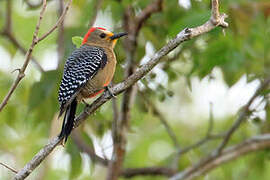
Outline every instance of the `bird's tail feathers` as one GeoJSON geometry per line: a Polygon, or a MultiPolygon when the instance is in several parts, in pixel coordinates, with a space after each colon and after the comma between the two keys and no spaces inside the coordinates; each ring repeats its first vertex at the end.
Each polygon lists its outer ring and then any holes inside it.
{"type": "Polygon", "coordinates": [[[75,98],[71,103],[66,109],[64,118],[62,126],[62,129],[60,134],[59,137],[64,137],[64,142],[66,142],[68,137],[70,134],[73,128],[74,124],[75,115],[76,113],[77,101],[75,98]]]}

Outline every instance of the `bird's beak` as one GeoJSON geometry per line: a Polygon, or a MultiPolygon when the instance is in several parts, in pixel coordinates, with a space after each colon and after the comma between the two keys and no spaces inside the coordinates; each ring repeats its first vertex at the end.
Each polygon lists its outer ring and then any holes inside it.
{"type": "Polygon", "coordinates": [[[109,38],[112,40],[114,40],[119,38],[128,34],[129,33],[123,32],[119,33],[116,33],[109,38]]]}

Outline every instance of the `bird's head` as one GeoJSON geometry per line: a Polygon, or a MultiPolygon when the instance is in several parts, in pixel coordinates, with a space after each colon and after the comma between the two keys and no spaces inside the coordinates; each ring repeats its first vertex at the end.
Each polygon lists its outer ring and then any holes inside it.
{"type": "Polygon", "coordinates": [[[82,44],[85,44],[109,47],[114,48],[115,45],[118,39],[123,36],[127,35],[127,33],[113,33],[109,31],[104,28],[98,27],[93,27],[89,29],[87,33],[84,37],[82,44]]]}

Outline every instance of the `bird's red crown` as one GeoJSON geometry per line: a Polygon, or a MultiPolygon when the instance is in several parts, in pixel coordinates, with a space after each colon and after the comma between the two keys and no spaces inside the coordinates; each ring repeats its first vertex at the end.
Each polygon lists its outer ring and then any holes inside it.
{"type": "Polygon", "coordinates": [[[88,39],[88,38],[92,32],[96,30],[96,29],[107,30],[105,28],[99,27],[94,27],[90,28],[84,37],[83,40],[82,44],[86,43],[88,39]]]}

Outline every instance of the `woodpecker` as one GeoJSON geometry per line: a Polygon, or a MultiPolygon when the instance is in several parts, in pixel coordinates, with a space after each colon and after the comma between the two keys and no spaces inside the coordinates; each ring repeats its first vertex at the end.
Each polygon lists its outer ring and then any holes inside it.
{"type": "Polygon", "coordinates": [[[123,36],[127,35],[127,33],[117,33],[115,34],[109,31],[104,28],[98,27],[91,27],[85,35],[83,39],[81,47],[73,51],[65,63],[64,70],[61,83],[59,88],[58,99],[60,106],[60,110],[59,117],[65,112],[62,128],[61,132],[59,136],[64,138],[64,142],[66,142],[68,137],[70,134],[73,127],[76,111],[77,104],[86,98],[90,98],[95,96],[103,92],[105,88],[107,88],[111,81],[115,72],[115,68],[117,61],[113,50],[116,43],[119,38],[123,36]]]}

